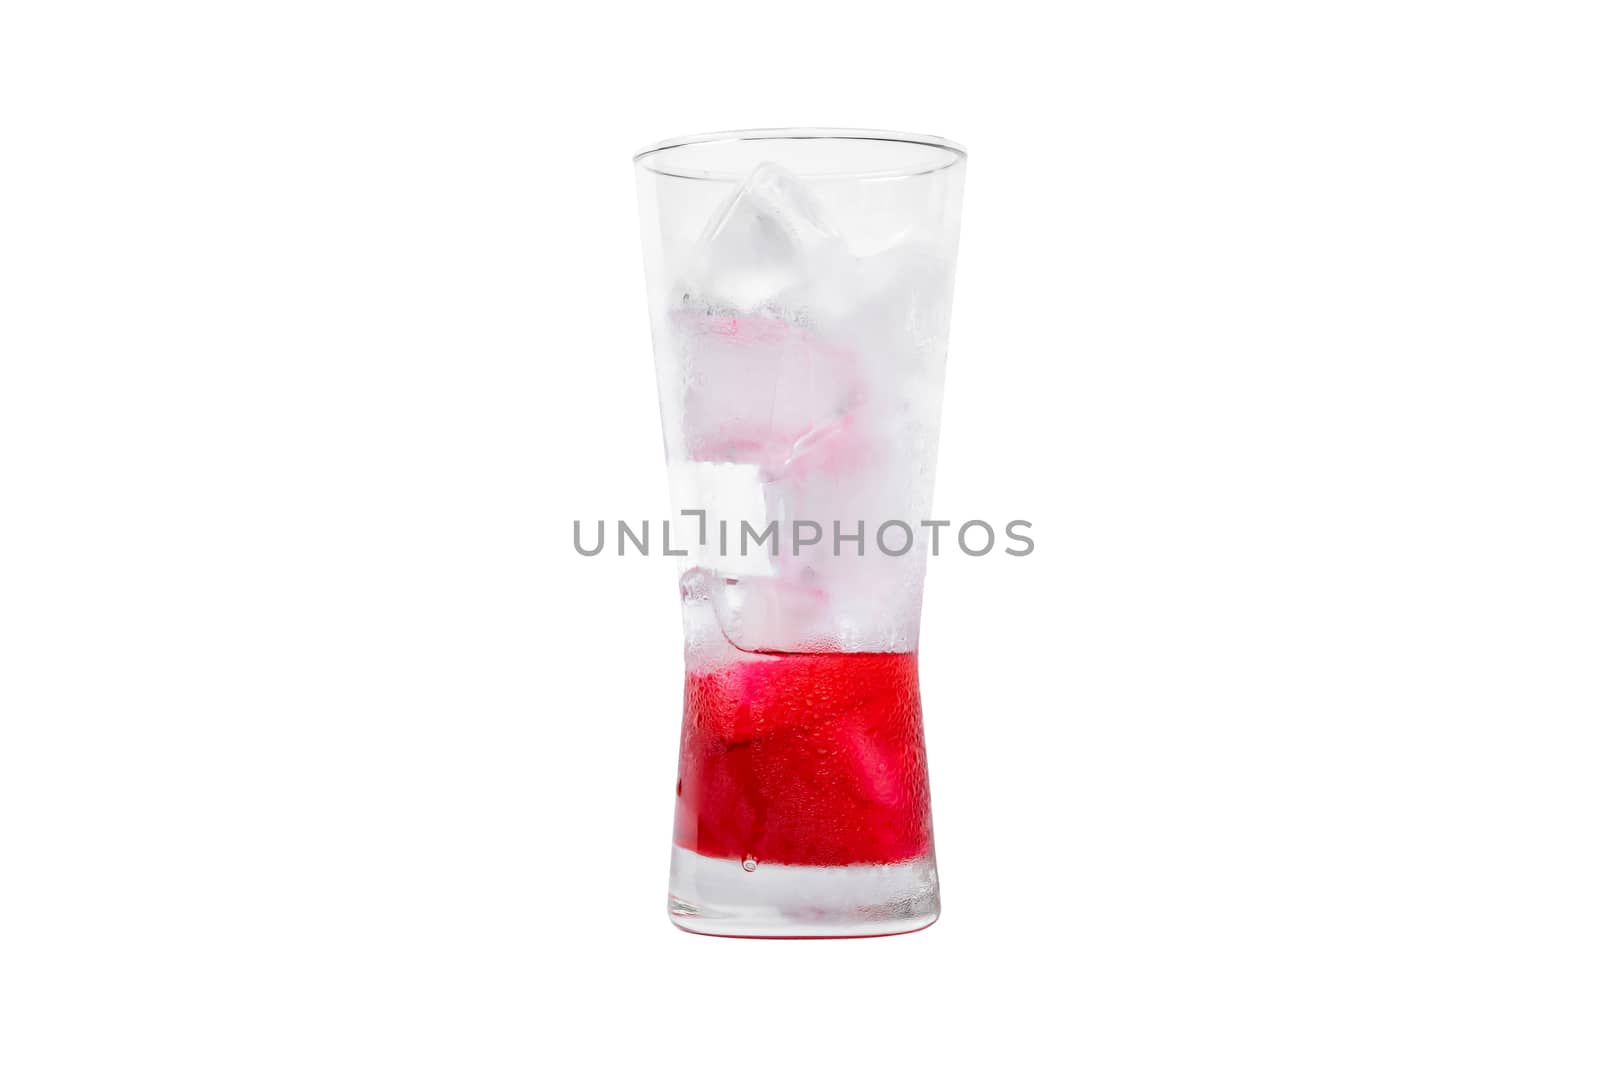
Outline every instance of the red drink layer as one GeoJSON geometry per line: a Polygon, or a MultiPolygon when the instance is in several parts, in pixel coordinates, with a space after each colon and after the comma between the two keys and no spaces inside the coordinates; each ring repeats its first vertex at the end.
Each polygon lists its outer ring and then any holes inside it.
{"type": "Polygon", "coordinates": [[[780,653],[687,675],[674,838],[678,845],[709,857],[822,866],[897,862],[927,855],[931,842],[930,808],[915,653],[780,653]]]}

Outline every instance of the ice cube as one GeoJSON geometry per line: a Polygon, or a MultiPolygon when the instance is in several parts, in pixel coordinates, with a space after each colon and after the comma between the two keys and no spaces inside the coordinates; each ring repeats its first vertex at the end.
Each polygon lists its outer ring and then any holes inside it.
{"type": "Polygon", "coordinates": [[[698,461],[750,464],[765,468],[782,463],[799,441],[841,418],[859,400],[860,356],[817,325],[814,307],[828,294],[849,286],[856,262],[802,182],[772,163],[757,166],[713,217],[687,262],[673,316],[682,380],[682,411],[688,458],[698,461]]]}
{"type": "Polygon", "coordinates": [[[942,340],[947,334],[950,278],[947,263],[930,248],[909,244],[858,259],[852,281],[855,291],[849,308],[834,320],[834,329],[874,355],[873,361],[887,364],[893,384],[902,381],[905,375],[943,368],[942,340]]]}
{"type": "Polygon", "coordinates": [[[697,667],[711,670],[754,653],[824,649],[830,646],[826,593],[813,583],[758,576],[734,576],[695,566],[682,573],[680,584],[688,658],[697,667]]]}
{"type": "Polygon", "coordinates": [[[710,598],[721,632],[730,645],[743,652],[761,652],[791,650],[812,650],[827,647],[829,640],[828,594],[814,581],[802,576],[797,578],[779,577],[724,577],[711,585],[710,598]]]}
{"type": "Polygon", "coordinates": [[[802,441],[844,417],[859,400],[858,360],[852,350],[830,343],[804,327],[763,314],[744,316],[708,315],[685,310],[675,318],[683,380],[682,410],[688,459],[705,462],[749,464],[766,470],[783,463],[802,441]]]}
{"type": "Polygon", "coordinates": [[[775,163],[760,163],[712,218],[691,256],[682,281],[681,302],[737,314],[784,305],[808,284],[848,266],[849,254],[843,239],[826,223],[818,204],[801,181],[775,163]]]}

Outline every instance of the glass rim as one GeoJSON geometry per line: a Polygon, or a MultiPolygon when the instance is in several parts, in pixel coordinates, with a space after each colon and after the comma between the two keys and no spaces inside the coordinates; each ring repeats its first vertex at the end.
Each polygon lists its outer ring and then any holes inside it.
{"type": "Polygon", "coordinates": [[[675,149],[722,143],[771,140],[792,141],[823,140],[868,141],[906,144],[940,151],[949,156],[934,165],[915,168],[907,167],[830,173],[826,178],[854,180],[915,177],[935,173],[964,162],[967,150],[955,141],[934,135],[866,128],[816,127],[773,127],[729,130],[675,137],[652,144],[635,153],[631,160],[637,167],[663,177],[719,182],[734,182],[741,179],[740,175],[722,175],[705,172],[692,172],[651,164],[650,157],[675,149]]]}

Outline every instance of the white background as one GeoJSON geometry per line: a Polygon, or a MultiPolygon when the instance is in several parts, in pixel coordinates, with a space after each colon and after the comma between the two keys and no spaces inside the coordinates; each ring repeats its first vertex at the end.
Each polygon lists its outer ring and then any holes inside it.
{"type": "Polygon", "coordinates": [[[0,23],[0,1055],[5,1064],[482,1064],[592,1062],[1066,1062],[1092,1064],[1593,1064],[1600,1055],[1596,841],[1600,231],[1596,35],[1578,3],[1006,4],[276,4],[6,4],[0,23]],[[670,560],[577,557],[571,520],[664,515],[666,501],[629,155],[648,141],[698,130],[794,124],[880,126],[946,134],[971,150],[937,505],[945,517],[1033,520],[1039,549],[1030,558],[941,556],[929,570],[922,669],[945,916],[927,933],[864,942],[750,943],[678,934],[663,912],[680,696],[679,622],[670,560]]]}

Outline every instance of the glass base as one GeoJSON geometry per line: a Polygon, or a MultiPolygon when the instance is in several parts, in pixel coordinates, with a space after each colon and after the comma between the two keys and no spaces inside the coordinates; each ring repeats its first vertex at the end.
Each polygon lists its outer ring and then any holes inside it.
{"type": "Polygon", "coordinates": [[[933,856],[894,864],[823,867],[761,863],[750,869],[736,860],[708,858],[675,845],[672,854],[668,910],[675,925],[690,932],[720,936],[763,938],[822,938],[867,937],[911,932],[930,926],[939,916],[940,907],[937,875],[933,856]]]}

